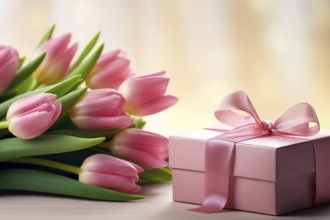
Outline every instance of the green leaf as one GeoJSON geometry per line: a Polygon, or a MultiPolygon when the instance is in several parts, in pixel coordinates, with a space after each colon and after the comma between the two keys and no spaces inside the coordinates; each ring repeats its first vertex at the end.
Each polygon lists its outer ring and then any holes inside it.
{"type": "Polygon", "coordinates": [[[58,119],[57,119],[58,121],[62,119],[63,117],[67,115],[69,111],[79,100],[85,93],[87,90],[86,86],[85,88],[78,89],[71,92],[56,100],[62,103],[62,108],[61,113],[58,119]]]}
{"type": "Polygon", "coordinates": [[[77,75],[66,80],[53,85],[35,90],[19,95],[8,100],[0,104],[0,118],[7,114],[6,113],[11,104],[20,99],[30,96],[34,94],[46,92],[44,93],[51,93],[56,94],[58,98],[62,96],[68,92],[74,86],[81,82],[81,78],[77,75]]]}
{"type": "Polygon", "coordinates": [[[76,128],[77,129],[72,129],[54,130],[50,130],[46,133],[49,134],[62,134],[79,137],[88,138],[103,137],[107,137],[107,139],[111,137],[118,132],[120,131],[118,130],[84,130],[76,128]]]}
{"type": "Polygon", "coordinates": [[[36,138],[27,140],[18,138],[7,138],[0,141],[0,161],[3,161],[16,158],[32,156],[52,154],[59,153],[75,151],[91,147],[100,143],[106,139],[102,137],[96,138],[89,138],[91,139],[62,135],[43,135],[36,138]]]}
{"type": "Polygon", "coordinates": [[[90,57],[81,64],[65,77],[66,80],[67,78],[79,75],[81,76],[84,81],[93,68],[101,54],[104,47],[104,44],[100,45],[95,52],[89,56],[90,57]]]}
{"type": "Polygon", "coordinates": [[[56,26],[57,25],[53,24],[50,29],[46,32],[37,45],[36,49],[42,45],[42,44],[51,38],[56,26]]]}
{"type": "MultiPolygon", "coordinates": [[[[92,148],[81,149],[83,150],[68,152],[55,154],[43,155],[37,157],[39,158],[54,161],[78,167],[80,167],[85,159],[95,154],[99,154],[100,153],[109,155],[109,151],[103,150],[98,150],[102,148],[94,147],[90,147],[92,148]]],[[[22,158],[16,158],[18,159],[13,159],[15,160],[19,160],[22,158]]]]}
{"type": "Polygon", "coordinates": [[[21,68],[25,61],[26,57],[24,56],[25,57],[20,57],[19,60],[19,70],[21,68]]]}
{"type": "Polygon", "coordinates": [[[33,90],[37,84],[37,81],[32,75],[30,76],[17,86],[15,89],[16,90],[18,95],[19,95],[29,92],[33,90]]]}
{"type": "MultiPolygon", "coordinates": [[[[63,134],[73,136],[88,138],[101,137],[106,137],[107,140],[111,139],[115,134],[125,129],[107,130],[84,130],[80,129],[73,125],[70,119],[66,117],[65,117],[54,126],[50,129],[52,130],[47,131],[47,134],[63,134]]],[[[144,125],[145,123],[146,122],[141,119],[135,119],[133,124],[126,128],[141,128],[141,125],[144,125]]]]}
{"type": "Polygon", "coordinates": [[[70,72],[71,72],[77,67],[78,67],[85,58],[94,47],[96,44],[100,35],[100,32],[98,32],[91,40],[84,49],[78,58],[72,66],[69,71],[70,72]]]}
{"type": "Polygon", "coordinates": [[[44,59],[46,55],[46,53],[43,53],[40,55],[18,71],[9,88],[9,90],[11,90],[21,83],[31,75],[40,65],[44,59]]]}
{"type": "Polygon", "coordinates": [[[172,180],[172,174],[170,169],[168,168],[158,168],[160,169],[155,169],[147,170],[139,174],[139,184],[151,184],[158,183],[167,182],[172,180]]]}
{"type": "MultiPolygon", "coordinates": [[[[69,92],[73,88],[80,84],[83,80],[80,75],[76,75],[74,76],[69,78],[54,85],[53,85],[46,87],[44,88],[46,88],[45,92],[50,93],[56,94],[58,99],[64,95],[69,92]]],[[[43,87],[42,89],[44,89],[43,87]]]]}
{"type": "Polygon", "coordinates": [[[0,96],[0,103],[4,102],[9,99],[10,99],[15,96],[17,95],[17,91],[16,90],[14,91],[8,91],[1,95],[0,96]]]}
{"type": "Polygon", "coordinates": [[[8,170],[0,171],[0,189],[5,190],[20,190],[36,192],[49,193],[54,194],[71,196],[89,199],[107,201],[119,201],[136,200],[145,198],[144,196],[138,195],[129,194],[107,189],[89,185],[67,177],[47,172],[27,169],[10,169],[8,170]]]}

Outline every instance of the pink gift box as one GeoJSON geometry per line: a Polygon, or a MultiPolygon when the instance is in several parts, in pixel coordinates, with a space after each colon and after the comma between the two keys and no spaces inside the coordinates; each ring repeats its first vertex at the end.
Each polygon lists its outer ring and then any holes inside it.
{"type": "MultiPolygon", "coordinates": [[[[229,198],[225,208],[275,215],[279,215],[323,204],[330,203],[330,131],[321,130],[318,134],[307,137],[279,136],[273,135],[254,138],[236,143],[234,150],[234,162],[232,176],[230,176],[229,198]]],[[[196,204],[202,204],[205,197],[205,149],[207,141],[221,134],[221,132],[210,130],[202,129],[181,135],[171,136],[169,144],[170,166],[173,170],[173,197],[174,201],[191,203],[196,204]]]]}

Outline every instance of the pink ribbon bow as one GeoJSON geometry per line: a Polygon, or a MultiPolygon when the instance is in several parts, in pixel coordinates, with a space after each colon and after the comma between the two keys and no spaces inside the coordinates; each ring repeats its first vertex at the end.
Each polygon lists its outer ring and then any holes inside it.
{"type": "Polygon", "coordinates": [[[227,96],[223,99],[215,112],[216,118],[221,122],[234,128],[233,130],[227,130],[211,129],[220,131],[224,133],[208,141],[206,145],[205,160],[205,198],[202,206],[193,210],[196,211],[210,213],[221,211],[226,205],[228,198],[230,176],[233,168],[233,155],[235,143],[241,141],[267,135],[283,135],[306,136],[314,135],[321,129],[315,112],[312,106],[307,103],[300,103],[295,105],[290,108],[280,117],[273,122],[267,122],[260,119],[249,98],[246,93],[242,91],[238,91],[227,96]],[[240,110],[248,115],[242,115],[233,111],[240,110]]]}

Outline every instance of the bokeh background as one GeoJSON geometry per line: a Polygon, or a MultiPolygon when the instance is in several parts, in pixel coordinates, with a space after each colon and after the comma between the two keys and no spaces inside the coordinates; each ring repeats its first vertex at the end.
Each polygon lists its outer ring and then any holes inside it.
{"type": "Polygon", "coordinates": [[[80,50],[97,31],[102,30],[101,41],[106,42],[106,50],[120,48],[126,51],[132,62],[132,69],[135,73],[143,74],[166,70],[171,80],[168,92],[179,97],[180,101],[175,107],[156,115],[146,117],[148,124],[147,129],[168,135],[217,124],[213,112],[223,96],[237,90],[244,90],[248,93],[261,117],[265,119],[276,119],[288,107],[299,102],[310,102],[316,109],[323,129],[330,128],[330,0],[325,0],[0,0],[0,44],[10,45],[18,49],[22,55],[30,56],[40,38],[52,24],[57,23],[56,35],[72,31],[74,40],[80,42],[80,50]]]}

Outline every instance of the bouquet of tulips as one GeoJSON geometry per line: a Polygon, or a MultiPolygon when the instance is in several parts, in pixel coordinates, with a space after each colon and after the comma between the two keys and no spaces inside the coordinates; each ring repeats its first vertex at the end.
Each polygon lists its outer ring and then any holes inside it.
{"type": "Polygon", "coordinates": [[[54,25],[43,36],[31,60],[27,62],[25,58],[20,57],[16,49],[6,46],[0,46],[0,190],[20,190],[72,196],[91,199],[112,201],[133,200],[145,198],[137,194],[143,184],[159,183],[171,180],[171,173],[167,166],[168,148],[168,138],[143,130],[145,123],[141,117],[157,113],[170,107],[177,102],[177,97],[165,94],[169,79],[161,72],[140,76],[133,74],[130,68],[130,61],[122,50],[114,50],[102,54],[103,44],[95,49],[100,33],[96,34],[79,55],[75,57],[79,45],[70,43],[71,34],[53,37],[54,25]]]}

